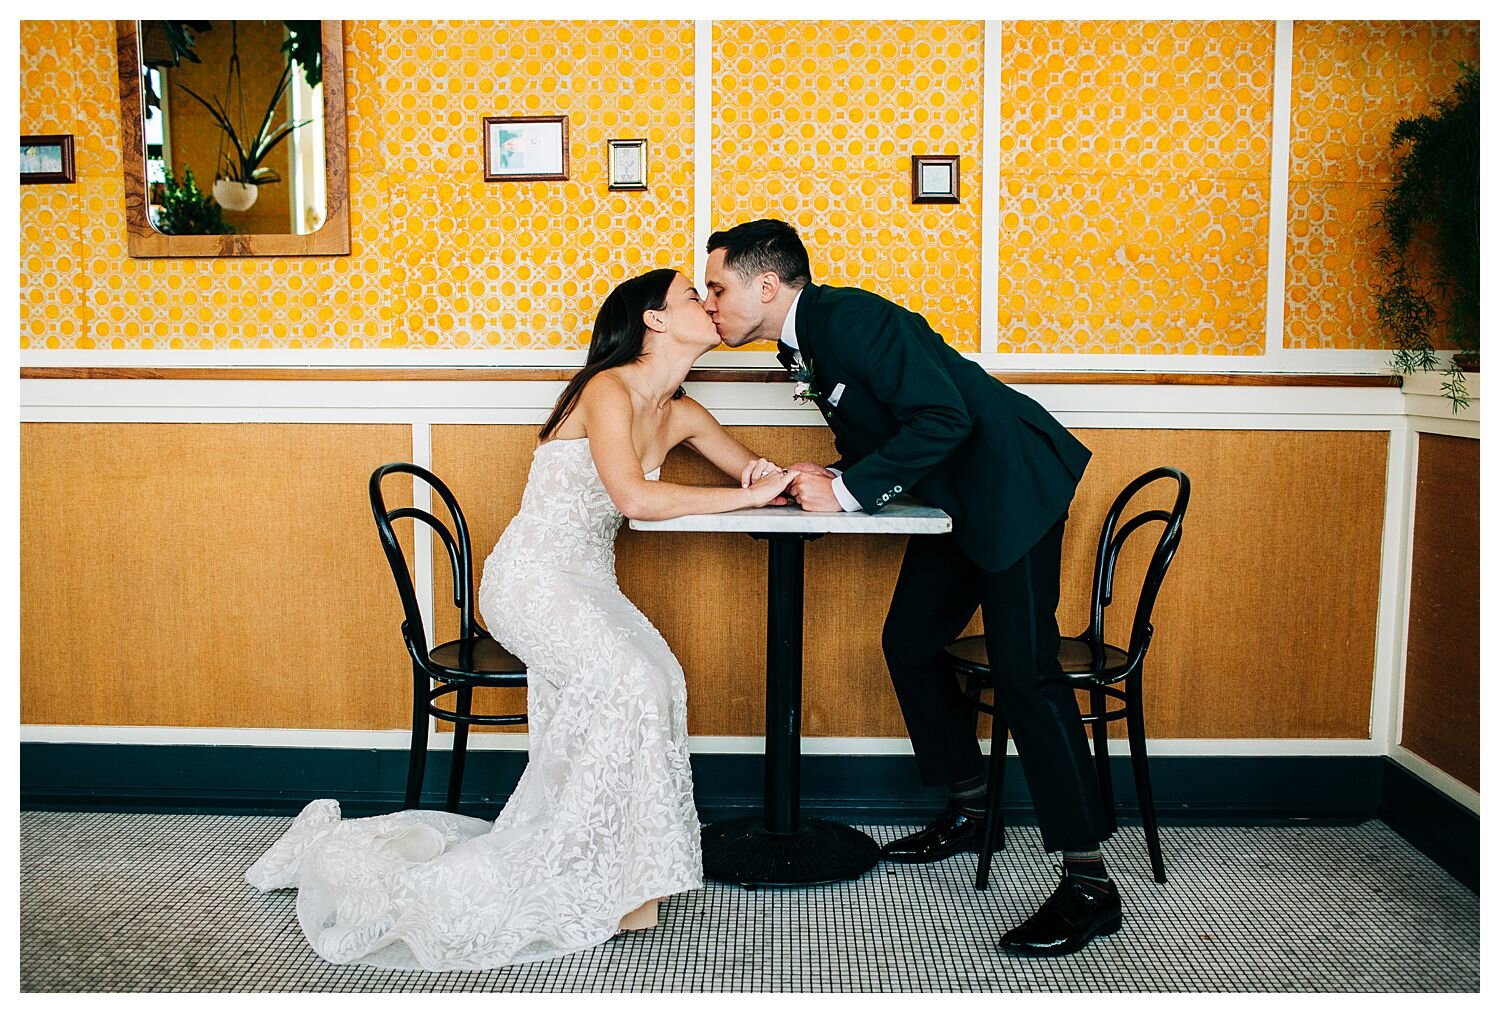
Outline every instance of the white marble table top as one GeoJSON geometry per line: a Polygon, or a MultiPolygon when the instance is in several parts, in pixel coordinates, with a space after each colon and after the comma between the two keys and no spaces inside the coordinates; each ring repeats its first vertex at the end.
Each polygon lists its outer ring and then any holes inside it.
{"type": "Polygon", "coordinates": [[[934,534],[952,531],[952,518],[938,508],[922,505],[907,497],[899,497],[876,514],[862,512],[824,513],[806,512],[795,506],[766,507],[712,514],[688,515],[661,521],[630,520],[631,529],[650,531],[714,531],[756,533],[841,533],[934,534]]]}

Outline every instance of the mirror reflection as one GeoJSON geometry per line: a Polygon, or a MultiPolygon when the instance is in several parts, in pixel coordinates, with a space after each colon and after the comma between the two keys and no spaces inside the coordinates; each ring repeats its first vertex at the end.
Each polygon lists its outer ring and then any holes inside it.
{"type": "Polygon", "coordinates": [[[322,65],[321,21],[261,21],[141,21],[138,26],[148,214],[156,231],[171,235],[270,234],[311,235],[328,217],[322,65]]]}

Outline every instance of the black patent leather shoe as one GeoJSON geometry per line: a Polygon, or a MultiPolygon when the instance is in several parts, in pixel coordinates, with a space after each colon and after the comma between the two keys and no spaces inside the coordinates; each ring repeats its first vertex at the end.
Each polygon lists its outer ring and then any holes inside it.
{"type": "Polygon", "coordinates": [[[1072,953],[1081,949],[1097,936],[1112,934],[1120,929],[1122,919],[1120,893],[1113,882],[1099,883],[1065,875],[1057,888],[1040,909],[1022,924],[1003,935],[999,944],[1006,952],[1023,956],[1054,956],[1072,953]]]}
{"type": "Polygon", "coordinates": [[[985,824],[984,818],[969,815],[955,809],[948,809],[922,830],[884,845],[881,850],[882,859],[893,862],[912,864],[937,862],[962,852],[979,852],[985,824]]]}

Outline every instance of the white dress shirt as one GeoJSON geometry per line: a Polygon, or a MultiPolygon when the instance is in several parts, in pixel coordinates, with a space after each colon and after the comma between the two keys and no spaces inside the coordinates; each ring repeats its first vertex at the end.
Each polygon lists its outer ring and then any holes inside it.
{"type": "MultiPolygon", "coordinates": [[[[863,509],[858,500],[848,490],[838,469],[829,469],[834,471],[836,477],[832,484],[834,494],[843,510],[847,512],[857,512],[863,509]]],[[[796,309],[802,293],[799,289],[787,313],[780,336],[781,342],[800,352],[800,346],[797,339],[795,323],[796,309]]]]}

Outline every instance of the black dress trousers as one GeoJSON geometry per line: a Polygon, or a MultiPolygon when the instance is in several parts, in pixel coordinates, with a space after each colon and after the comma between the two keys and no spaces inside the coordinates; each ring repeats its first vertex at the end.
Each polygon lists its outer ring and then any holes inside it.
{"type": "Polygon", "coordinates": [[[924,785],[949,783],[973,777],[984,769],[975,733],[975,713],[942,658],[943,649],[961,634],[977,610],[982,608],[988,657],[996,684],[996,702],[1010,729],[1033,799],[1046,850],[1090,850],[1099,844],[1105,827],[1096,776],[1087,747],[1074,690],[1059,679],[1057,611],[1064,518],[1010,568],[999,572],[983,571],[962,552],[951,534],[910,537],[883,632],[883,649],[924,785]]]}

